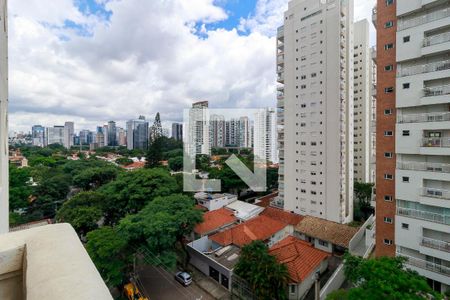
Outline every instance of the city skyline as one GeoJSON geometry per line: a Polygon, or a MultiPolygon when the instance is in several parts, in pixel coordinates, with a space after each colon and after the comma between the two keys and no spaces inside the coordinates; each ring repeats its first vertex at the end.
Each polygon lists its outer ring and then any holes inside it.
{"type": "MultiPolygon", "coordinates": [[[[215,108],[251,108],[276,107],[274,66],[274,34],[276,27],[282,23],[282,14],[289,1],[250,1],[244,4],[237,1],[225,1],[215,5],[210,1],[199,1],[184,13],[151,3],[148,9],[134,9],[132,3],[118,3],[111,1],[91,7],[80,7],[68,0],[59,2],[54,9],[44,11],[33,1],[26,6],[18,2],[10,6],[10,107],[10,131],[28,131],[36,119],[41,125],[62,124],[69,119],[83,129],[94,129],[99,120],[114,120],[119,123],[123,123],[143,113],[149,117],[159,110],[165,125],[183,120],[181,107],[188,108],[190,104],[198,99],[207,99],[215,108]],[[161,36],[148,35],[145,40],[158,40],[161,44],[158,49],[149,48],[136,43],[139,37],[125,37],[119,28],[122,22],[128,22],[127,28],[135,26],[155,26],[161,29],[164,19],[154,16],[155,24],[138,24],[125,18],[151,11],[156,15],[167,14],[179,32],[166,32],[161,36]],[[110,43],[113,49],[116,42],[110,39],[129,41],[128,51],[130,55],[105,49],[99,43],[110,43]],[[49,57],[54,57],[75,68],[76,73],[66,73],[49,57]],[[45,60],[37,58],[23,48],[39,49],[45,60]],[[177,39],[172,51],[165,51],[166,47],[173,39],[177,39]],[[196,49],[191,55],[183,55],[185,47],[196,49]],[[101,58],[90,57],[91,52],[106,54],[101,58]],[[191,79],[187,81],[177,75],[187,73],[191,79]],[[77,74],[84,74],[82,84],[77,74]],[[186,69],[187,65],[191,66],[195,63],[193,70],[186,69]],[[166,65],[169,60],[177,63],[166,65]],[[224,54],[217,57],[217,51],[224,54]],[[163,69],[174,70],[169,73],[163,69]],[[235,53],[247,53],[242,56],[235,53]],[[234,82],[243,83],[237,86],[234,82]]],[[[355,19],[369,18],[373,0],[355,4],[355,19]]]]}

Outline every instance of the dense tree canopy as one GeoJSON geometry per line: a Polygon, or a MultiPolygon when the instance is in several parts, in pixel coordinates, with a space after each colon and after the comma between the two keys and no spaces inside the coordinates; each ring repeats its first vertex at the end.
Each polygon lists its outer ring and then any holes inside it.
{"type": "Polygon", "coordinates": [[[111,166],[105,167],[98,167],[88,168],[83,170],[73,177],[73,182],[74,186],[87,190],[94,189],[116,178],[118,173],[118,169],[111,166]]]}
{"type": "Polygon", "coordinates": [[[241,254],[238,262],[235,267],[234,272],[248,283],[252,289],[255,296],[259,299],[267,300],[278,299],[278,300],[287,299],[287,286],[289,278],[289,274],[286,265],[278,263],[275,257],[269,254],[267,246],[261,241],[254,241],[250,244],[245,246],[241,249],[241,254]]]}
{"type": "Polygon", "coordinates": [[[183,168],[183,158],[182,156],[178,156],[178,157],[169,158],[168,163],[170,170],[175,171],[181,171],[183,168]]]}

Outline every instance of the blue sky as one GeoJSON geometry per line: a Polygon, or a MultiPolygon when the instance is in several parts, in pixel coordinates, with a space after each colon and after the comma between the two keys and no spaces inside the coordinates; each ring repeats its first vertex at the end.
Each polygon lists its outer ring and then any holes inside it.
{"type": "Polygon", "coordinates": [[[246,18],[250,16],[254,11],[256,6],[257,0],[244,0],[246,1],[238,0],[226,0],[224,1],[216,1],[215,3],[226,11],[228,15],[228,19],[223,21],[207,25],[206,28],[209,30],[219,28],[223,28],[229,30],[235,28],[239,25],[241,18],[246,18]]]}

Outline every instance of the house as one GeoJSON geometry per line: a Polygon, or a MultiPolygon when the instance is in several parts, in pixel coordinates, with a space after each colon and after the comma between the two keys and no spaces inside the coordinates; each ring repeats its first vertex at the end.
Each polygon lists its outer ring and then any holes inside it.
{"type": "Polygon", "coordinates": [[[278,196],[278,191],[277,191],[259,198],[255,200],[255,204],[262,207],[269,207],[271,202],[278,196]]]}
{"type": "Polygon", "coordinates": [[[294,235],[299,238],[308,242],[313,243],[316,248],[323,250],[329,253],[342,253],[349,249],[349,244],[351,240],[359,230],[359,227],[354,227],[344,224],[337,223],[311,216],[305,216],[300,223],[295,226],[294,235]]]}
{"type": "Polygon", "coordinates": [[[264,208],[259,206],[242,201],[237,200],[225,206],[225,208],[226,208],[234,212],[235,216],[239,219],[240,222],[244,222],[253,218],[259,215],[264,209],[264,208]]]}
{"type": "Polygon", "coordinates": [[[194,232],[197,237],[201,237],[215,233],[226,228],[235,224],[238,220],[235,216],[233,212],[225,208],[220,208],[220,209],[212,211],[205,212],[203,216],[203,222],[195,226],[194,232]]]}
{"type": "Polygon", "coordinates": [[[285,211],[281,209],[273,207],[266,207],[262,213],[259,215],[264,216],[266,216],[274,220],[276,220],[285,223],[287,226],[287,230],[289,234],[293,234],[295,226],[296,226],[302,221],[304,217],[300,215],[290,212],[285,211]]]}
{"type": "Polygon", "coordinates": [[[197,192],[194,196],[198,204],[204,207],[210,211],[216,210],[221,208],[235,201],[237,201],[237,197],[236,195],[224,193],[224,194],[217,193],[213,194],[214,193],[197,192]]]}
{"type": "Polygon", "coordinates": [[[128,171],[132,171],[138,169],[144,168],[145,166],[145,162],[137,161],[139,162],[134,162],[128,165],[124,166],[122,166],[122,168],[128,171]]]}
{"type": "Polygon", "coordinates": [[[315,281],[316,273],[322,273],[328,268],[328,259],[330,255],[324,251],[314,248],[312,244],[294,237],[293,236],[289,236],[274,245],[269,249],[269,253],[277,258],[277,261],[287,266],[290,281],[289,284],[288,299],[302,299],[313,285],[315,281]]]}

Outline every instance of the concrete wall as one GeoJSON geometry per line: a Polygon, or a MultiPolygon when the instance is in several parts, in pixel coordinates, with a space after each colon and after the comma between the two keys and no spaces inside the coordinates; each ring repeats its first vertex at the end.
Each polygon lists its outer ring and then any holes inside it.
{"type": "Polygon", "coordinates": [[[9,228],[9,210],[8,191],[9,187],[8,178],[8,117],[7,111],[8,107],[8,72],[7,49],[8,45],[7,40],[7,5],[6,0],[0,0],[0,234],[8,232],[9,228]]]}

